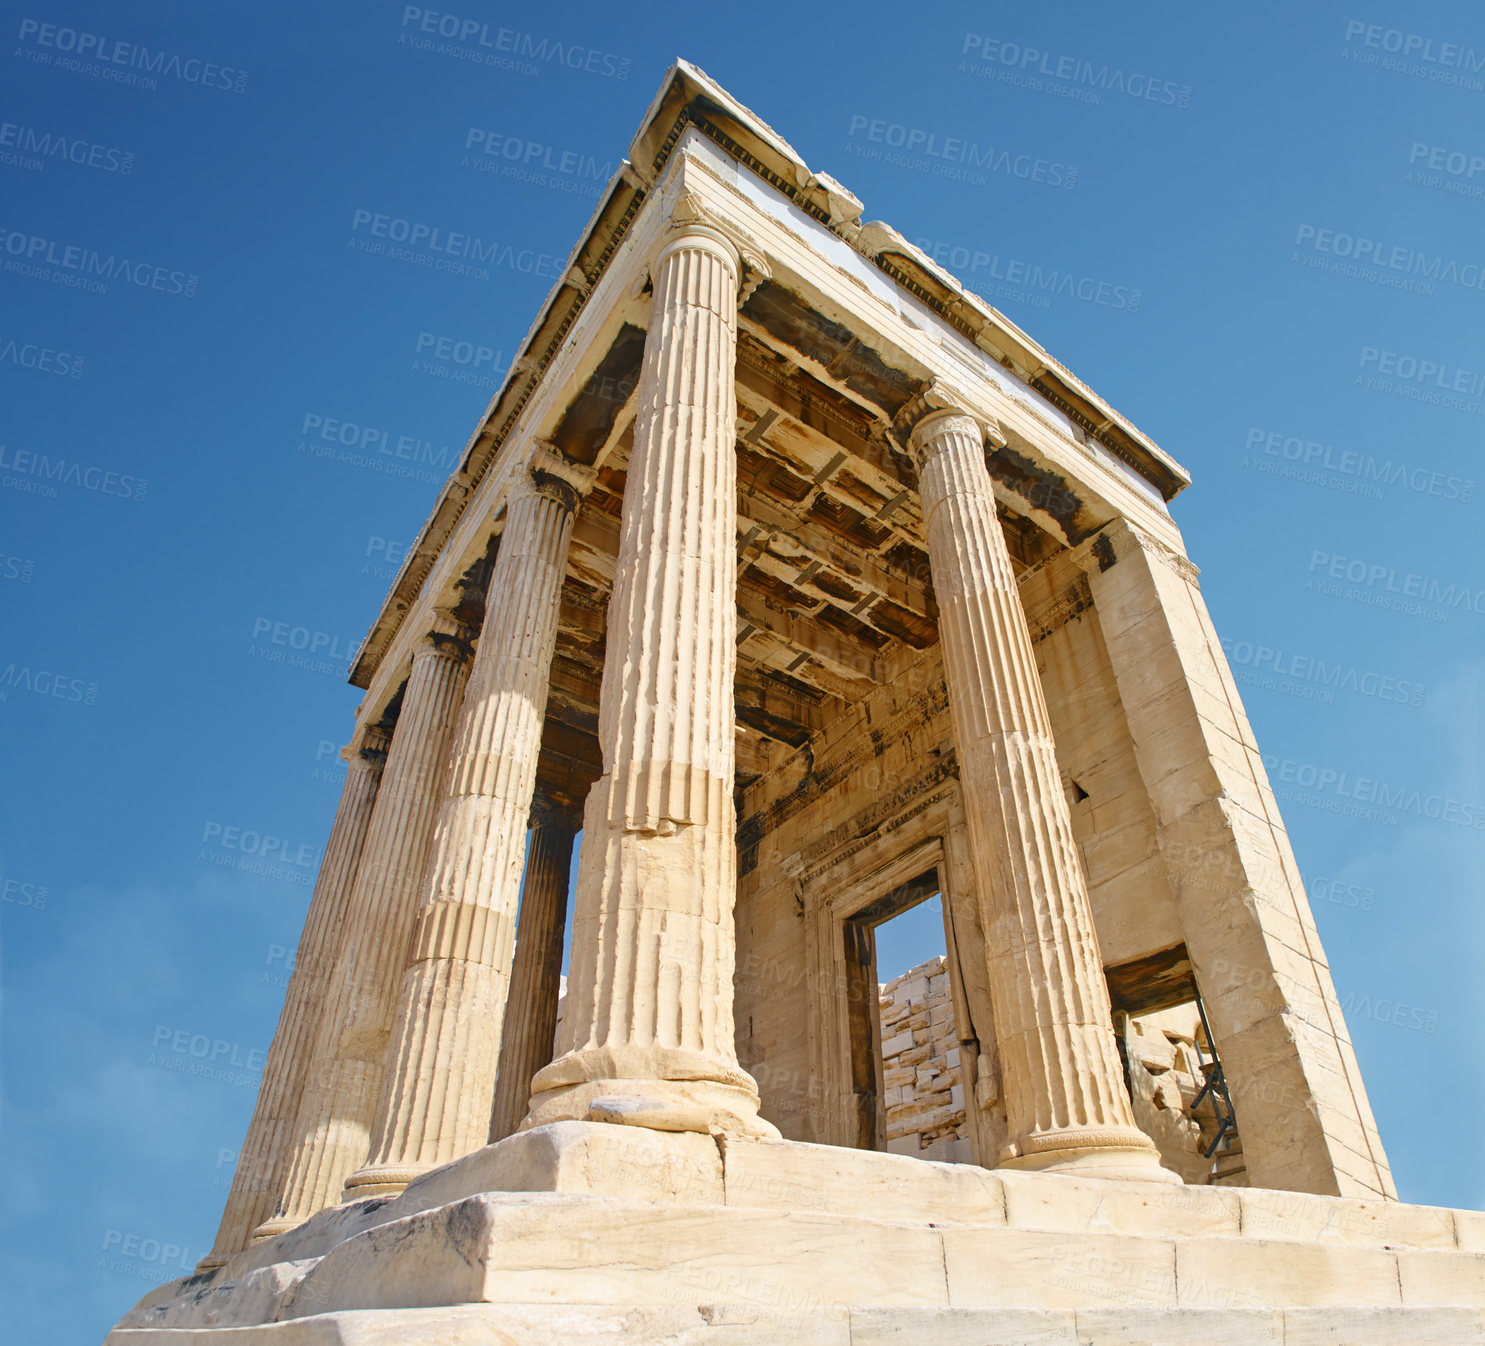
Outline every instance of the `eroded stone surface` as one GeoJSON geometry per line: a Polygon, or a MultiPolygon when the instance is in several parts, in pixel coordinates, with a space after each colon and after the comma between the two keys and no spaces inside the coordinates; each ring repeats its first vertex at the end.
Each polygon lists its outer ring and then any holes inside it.
{"type": "Polygon", "coordinates": [[[961,1050],[947,958],[940,956],[899,975],[881,988],[880,1011],[887,1146],[890,1151],[935,1160],[960,1162],[973,1160],[964,1089],[959,1070],[961,1050]]]}

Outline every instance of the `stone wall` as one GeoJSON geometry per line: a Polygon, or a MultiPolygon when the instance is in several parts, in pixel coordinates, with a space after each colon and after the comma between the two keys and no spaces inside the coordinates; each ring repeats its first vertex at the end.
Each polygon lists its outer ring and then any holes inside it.
{"type": "MultiPolygon", "coordinates": [[[[1136,1122],[1159,1147],[1163,1166],[1177,1173],[1189,1184],[1206,1184],[1215,1164],[1202,1153],[1217,1137],[1219,1122],[1210,1097],[1192,1107],[1207,1078],[1201,1064],[1212,1056],[1194,1001],[1184,1005],[1139,1016],[1116,1015],[1116,1030],[1122,1032],[1136,1122]]],[[[1239,1138],[1230,1142],[1217,1156],[1218,1182],[1224,1185],[1249,1186],[1239,1138]]]]}
{"type": "MultiPolygon", "coordinates": [[[[962,1087],[958,1081],[959,1045],[946,960],[942,954],[905,972],[879,987],[887,1150],[942,1162],[973,1162],[962,1087]]],[[[1193,1111],[1192,1104],[1205,1079],[1200,1063],[1211,1056],[1194,1003],[1140,1016],[1117,1016],[1127,1056],[1136,1122],[1157,1143],[1163,1164],[1191,1184],[1206,1184],[1213,1165],[1200,1152],[1216,1135],[1217,1119],[1209,1100],[1193,1111]]],[[[1240,1145],[1222,1167],[1237,1170],[1224,1182],[1248,1185],[1241,1168],[1240,1145]]]]}
{"type": "Polygon", "coordinates": [[[960,1052],[946,960],[942,954],[905,972],[879,988],[887,1146],[890,1152],[946,1162],[972,1162],[962,1087],[958,1078],[960,1052]]]}

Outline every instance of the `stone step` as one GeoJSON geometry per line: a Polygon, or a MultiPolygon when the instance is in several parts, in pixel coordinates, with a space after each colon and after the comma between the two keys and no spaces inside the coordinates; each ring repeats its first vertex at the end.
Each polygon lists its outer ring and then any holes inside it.
{"type": "Polygon", "coordinates": [[[478,1305],[335,1314],[233,1331],[116,1330],[107,1346],[448,1346],[548,1346],[552,1343],[600,1342],[610,1346],[916,1346],[1210,1346],[1485,1346],[1485,1313],[1466,1309],[1399,1309],[1183,1310],[1154,1314],[1133,1310],[1059,1310],[853,1309],[830,1313],[716,1303],[675,1307],[622,1308],[588,1305],[478,1305]]]}
{"type": "Polygon", "coordinates": [[[126,1325],[222,1325],[345,1311],[470,1303],[585,1302],[645,1306],[727,1302],[826,1311],[857,1307],[1140,1309],[1281,1309],[1295,1307],[1485,1307],[1485,1254],[1438,1250],[1403,1250],[1219,1236],[1165,1237],[1084,1231],[1074,1234],[989,1226],[939,1226],[810,1213],[552,1194],[485,1193],[415,1214],[350,1238],[301,1271],[281,1270],[276,1301],[262,1284],[251,1285],[251,1314],[233,1313],[230,1299],[198,1295],[213,1315],[207,1320],[184,1306],[185,1297],[125,1320],[126,1325]]]}
{"type": "Polygon", "coordinates": [[[927,1220],[938,1224],[1006,1224],[1014,1228],[1072,1233],[1085,1231],[1178,1237],[1205,1234],[1374,1247],[1485,1251],[1485,1214],[1379,1200],[1371,1201],[1255,1188],[1143,1183],[928,1162],[908,1157],[805,1143],[726,1139],[722,1144],[726,1204],[815,1211],[897,1221],[927,1220]]]}
{"type": "Polygon", "coordinates": [[[947,1310],[929,1311],[861,1309],[849,1313],[849,1346],[1485,1346],[1485,1314],[1469,1309],[1353,1309],[1232,1310],[1181,1310],[1155,1313],[1136,1310],[947,1310]]]}
{"type": "Polygon", "coordinates": [[[725,1304],[837,1314],[857,1310],[1106,1310],[1160,1315],[1219,1310],[1485,1308],[1485,1214],[1257,1189],[1120,1181],[929,1162],[903,1156],[780,1141],[746,1141],[568,1121],[519,1134],[415,1180],[396,1200],[339,1207],[278,1238],[253,1246],[213,1273],[154,1289],[119,1326],[128,1330],[209,1329],[356,1312],[471,1303],[604,1303],[648,1311],[725,1304]]]}

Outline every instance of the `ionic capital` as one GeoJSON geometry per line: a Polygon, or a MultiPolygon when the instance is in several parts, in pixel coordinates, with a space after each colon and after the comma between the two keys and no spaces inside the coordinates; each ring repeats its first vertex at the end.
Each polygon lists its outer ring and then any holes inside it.
{"type": "Polygon", "coordinates": [[[538,793],[533,797],[528,817],[528,829],[542,829],[556,827],[577,830],[577,821],[568,809],[538,793]]]}
{"type": "Polygon", "coordinates": [[[901,409],[894,421],[894,431],[920,472],[928,457],[966,439],[976,440],[982,447],[987,441],[996,449],[1006,446],[1006,439],[995,420],[966,410],[965,400],[936,379],[901,409]]]}
{"type": "Polygon", "coordinates": [[[511,498],[529,492],[555,500],[569,513],[575,512],[579,503],[591,489],[596,477],[594,469],[573,462],[552,445],[544,441],[537,441],[523,472],[518,473],[511,489],[511,498]]]}
{"type": "Polygon", "coordinates": [[[659,265],[669,253],[681,247],[702,245],[706,242],[714,243],[737,273],[741,271],[741,250],[721,221],[696,192],[682,188],[672,205],[654,264],[659,265]]]}
{"type": "Polygon", "coordinates": [[[391,741],[391,731],[379,725],[367,725],[362,728],[357,738],[347,751],[375,765],[384,765],[391,741]]]}
{"type": "Polygon", "coordinates": [[[422,641],[414,652],[413,660],[435,654],[458,661],[468,660],[472,652],[471,634],[468,626],[453,612],[438,608],[422,641]]]}
{"type": "Polygon", "coordinates": [[[762,282],[771,278],[772,272],[767,260],[750,240],[720,218],[695,191],[683,188],[672,205],[665,230],[650,269],[652,273],[676,250],[699,247],[712,252],[724,260],[738,280],[738,305],[744,304],[762,282]]]}
{"type": "Polygon", "coordinates": [[[739,308],[746,302],[763,282],[772,278],[772,271],[766,259],[759,253],[746,247],[741,250],[743,272],[739,287],[738,302],[739,308]]]}

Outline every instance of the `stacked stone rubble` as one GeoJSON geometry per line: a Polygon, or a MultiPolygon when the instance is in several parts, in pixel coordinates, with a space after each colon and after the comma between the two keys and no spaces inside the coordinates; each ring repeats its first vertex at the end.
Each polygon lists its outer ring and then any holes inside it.
{"type": "Polygon", "coordinates": [[[962,1087],[958,1080],[959,1048],[947,962],[942,954],[903,973],[881,987],[880,1000],[887,1150],[940,1161],[963,1162],[969,1160],[969,1134],[962,1087]]]}
{"type": "MultiPolygon", "coordinates": [[[[1180,1174],[1186,1183],[1203,1184],[1211,1180],[1215,1162],[1205,1152],[1217,1138],[1220,1123],[1210,1094],[1197,1103],[1207,1081],[1212,1054],[1193,1001],[1175,1007],[1138,1016],[1123,1016],[1122,1030],[1131,1094],[1137,1123],[1158,1146],[1164,1166],[1180,1174]]],[[[1215,1155],[1223,1185],[1249,1186],[1239,1138],[1226,1143],[1215,1155]]]]}
{"type": "MultiPolygon", "coordinates": [[[[879,988],[887,1150],[942,1162],[972,1162],[970,1135],[958,1069],[960,1049],[947,961],[941,954],[904,972],[879,988]]],[[[1202,1066],[1212,1058],[1193,1003],[1137,1016],[1119,1016],[1135,1120],[1160,1150],[1162,1165],[1190,1184],[1206,1184],[1214,1162],[1203,1153],[1216,1136],[1218,1121],[1209,1098],[1195,1105],[1207,1077],[1202,1066]]],[[[1241,1172],[1228,1181],[1233,1185],[1249,1185],[1241,1172]]]]}

